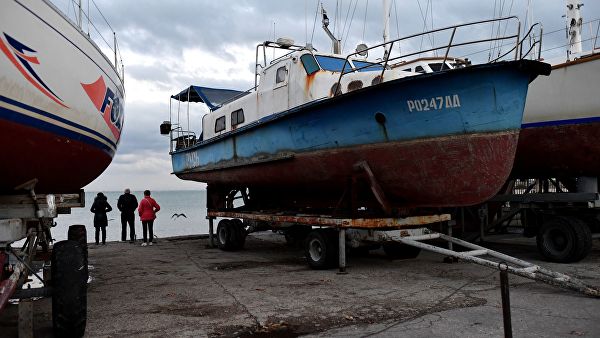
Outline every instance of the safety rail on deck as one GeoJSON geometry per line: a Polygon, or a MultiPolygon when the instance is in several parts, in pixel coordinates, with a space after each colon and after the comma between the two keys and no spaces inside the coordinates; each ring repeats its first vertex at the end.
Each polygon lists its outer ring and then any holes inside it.
{"type": "Polygon", "coordinates": [[[537,45],[538,47],[536,60],[541,60],[542,43],[543,35],[543,27],[540,23],[536,23],[532,25],[528,31],[523,37],[520,43],[519,51],[521,60],[527,57],[534,49],[537,45]],[[530,38],[529,43],[529,48],[526,53],[523,53],[523,47],[525,43],[528,38],[530,38]],[[538,28],[537,33],[540,39],[536,40],[535,37],[536,28],[538,28]]]}
{"type": "Polygon", "coordinates": [[[340,86],[341,79],[345,74],[354,72],[365,68],[372,67],[372,65],[351,68],[350,60],[355,57],[363,55],[371,50],[383,48],[388,52],[378,64],[383,66],[380,76],[382,78],[390,63],[390,62],[417,55],[436,51],[440,50],[444,50],[444,58],[443,63],[445,63],[452,48],[498,41],[514,39],[515,41],[514,46],[506,53],[489,62],[495,62],[514,51],[514,60],[520,59],[520,51],[519,46],[521,41],[520,36],[521,24],[517,16],[513,16],[508,17],[484,20],[436,29],[425,32],[410,35],[396,39],[361,50],[347,55],[344,65],[341,69],[345,70],[347,66],[349,71],[342,71],[338,79],[337,85],[340,86]],[[508,34],[504,33],[500,36],[455,43],[455,36],[458,29],[466,27],[473,29],[473,26],[488,24],[493,23],[498,23],[498,27],[503,21],[507,23],[512,20],[516,21],[517,29],[515,34],[508,34]],[[438,32],[451,32],[450,38],[447,44],[441,45],[427,49],[424,49],[391,57],[391,53],[393,50],[394,44],[418,37],[423,37],[438,32]]]}
{"type": "Polygon", "coordinates": [[[124,82],[124,66],[115,31],[103,14],[94,0],[87,1],[87,5],[79,1],[71,0],[67,2],[68,8],[62,14],[71,20],[73,25],[77,27],[92,41],[96,44],[96,47],[102,51],[98,44],[105,45],[110,51],[114,59],[111,60],[116,71],[122,82],[124,82]],[[99,15],[102,18],[103,24],[107,26],[109,31],[112,35],[111,37],[106,37],[106,31],[103,32],[103,27],[98,27],[97,21],[93,20],[92,16],[98,17],[99,15]]]}
{"type": "Polygon", "coordinates": [[[171,130],[170,135],[171,140],[170,145],[170,152],[172,152],[181,149],[190,147],[196,144],[198,141],[196,134],[194,132],[185,130],[181,126],[177,126],[171,130]]]}

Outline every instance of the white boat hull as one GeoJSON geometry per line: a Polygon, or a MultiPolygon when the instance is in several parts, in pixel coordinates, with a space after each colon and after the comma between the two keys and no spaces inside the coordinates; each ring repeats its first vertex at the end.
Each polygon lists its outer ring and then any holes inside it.
{"type": "Polygon", "coordinates": [[[112,63],[86,35],[49,2],[36,0],[9,0],[3,2],[0,14],[0,141],[3,157],[11,160],[10,165],[0,168],[0,191],[6,192],[30,179],[38,179],[37,191],[60,192],[77,190],[95,179],[110,163],[118,145],[123,125],[124,86],[121,78],[112,63]]]}
{"type": "Polygon", "coordinates": [[[585,58],[555,65],[550,76],[537,78],[530,86],[526,104],[522,129],[513,173],[517,176],[571,176],[600,176],[600,53],[585,58]]]}

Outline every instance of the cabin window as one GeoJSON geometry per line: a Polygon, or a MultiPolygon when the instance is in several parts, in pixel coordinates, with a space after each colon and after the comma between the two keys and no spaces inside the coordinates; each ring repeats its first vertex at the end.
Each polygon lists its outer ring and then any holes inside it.
{"type": "Polygon", "coordinates": [[[311,54],[304,54],[300,58],[305,70],[308,76],[314,73],[315,73],[320,69],[313,55],[311,54]]]}
{"type": "Polygon", "coordinates": [[[235,126],[244,122],[244,118],[243,109],[238,109],[240,110],[233,111],[231,114],[231,125],[232,127],[235,126]]]}
{"type": "Polygon", "coordinates": [[[437,72],[437,71],[446,70],[450,69],[450,68],[447,64],[443,63],[430,63],[429,65],[432,70],[432,71],[437,72]]]}
{"type": "Polygon", "coordinates": [[[217,118],[215,122],[215,133],[221,132],[221,131],[225,130],[226,121],[225,120],[225,116],[224,116],[217,118]]]}
{"type": "Polygon", "coordinates": [[[285,66],[281,66],[283,67],[278,68],[276,72],[276,83],[280,83],[284,82],[286,78],[287,70],[285,66]]]}
{"type": "Polygon", "coordinates": [[[383,71],[383,66],[379,64],[369,62],[352,60],[352,62],[359,72],[379,71],[383,71]]]}
{"type": "Polygon", "coordinates": [[[316,58],[322,69],[335,72],[341,72],[343,68],[347,72],[351,71],[351,66],[347,63],[345,64],[346,60],[344,59],[329,56],[317,55],[316,58]]]}
{"type": "Polygon", "coordinates": [[[414,71],[418,73],[426,73],[426,72],[422,66],[417,66],[414,71]]]}

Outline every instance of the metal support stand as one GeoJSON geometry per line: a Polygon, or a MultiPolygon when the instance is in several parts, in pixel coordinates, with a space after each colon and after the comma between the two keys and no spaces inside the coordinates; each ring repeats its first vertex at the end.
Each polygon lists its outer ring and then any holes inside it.
{"type": "Polygon", "coordinates": [[[215,247],[214,242],[214,217],[207,217],[207,218],[209,221],[209,245],[212,249],[213,248],[215,247]]]}
{"type": "Polygon", "coordinates": [[[339,232],[339,269],[338,274],[347,274],[346,269],[346,254],[345,250],[346,234],[346,230],[340,227],[339,232]]]}
{"type": "Polygon", "coordinates": [[[483,243],[485,240],[485,232],[487,228],[487,218],[488,214],[487,205],[485,204],[479,208],[478,212],[480,220],[480,243],[483,243]]]}
{"type": "Polygon", "coordinates": [[[33,338],[33,301],[30,299],[23,299],[19,301],[18,308],[18,336],[21,337],[33,338]]]}
{"type": "Polygon", "coordinates": [[[508,338],[512,338],[512,326],[511,322],[510,299],[509,291],[508,272],[508,265],[505,263],[499,263],[498,267],[500,271],[501,293],[503,313],[504,337],[508,338]]]}

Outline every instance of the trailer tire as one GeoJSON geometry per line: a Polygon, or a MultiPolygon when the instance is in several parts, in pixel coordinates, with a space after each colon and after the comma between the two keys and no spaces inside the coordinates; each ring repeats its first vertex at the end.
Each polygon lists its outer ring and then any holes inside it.
{"type": "Polygon", "coordinates": [[[227,219],[222,219],[224,220],[219,221],[217,228],[217,244],[220,249],[226,251],[232,251],[236,249],[235,243],[237,236],[235,233],[235,229],[234,225],[231,221],[227,219]]]}
{"type": "Polygon", "coordinates": [[[585,258],[590,252],[592,248],[592,234],[590,228],[586,222],[578,218],[573,217],[569,219],[573,228],[575,235],[576,241],[574,247],[573,254],[571,262],[577,262],[585,258]]]}
{"type": "Polygon", "coordinates": [[[574,218],[560,217],[554,217],[543,223],[536,238],[536,240],[539,252],[549,261],[561,263],[567,263],[576,261],[581,259],[587,254],[586,249],[591,243],[591,233],[586,233],[586,229],[589,231],[586,224],[574,218]],[[589,240],[585,238],[589,235],[589,240]]]}
{"type": "Polygon", "coordinates": [[[69,226],[68,231],[68,240],[72,240],[78,242],[82,249],[84,257],[84,261],[86,276],[86,280],[88,276],[88,254],[87,237],[87,233],[85,225],[80,224],[77,224],[69,226]]]}
{"type": "Polygon", "coordinates": [[[388,242],[382,244],[383,250],[388,257],[392,259],[412,259],[417,257],[420,253],[422,249],[397,242],[388,242]]]}
{"type": "Polygon", "coordinates": [[[339,249],[334,236],[338,233],[334,231],[327,231],[323,229],[318,229],[310,232],[306,238],[305,243],[305,255],[310,267],[316,270],[333,268],[337,266],[339,249]]]}
{"type": "Polygon", "coordinates": [[[234,250],[238,250],[243,248],[246,240],[247,233],[242,221],[239,219],[231,219],[230,221],[232,229],[234,240],[233,242],[234,246],[234,250]]]}
{"type": "Polygon", "coordinates": [[[51,259],[52,281],[52,315],[54,332],[54,336],[59,337],[82,337],[85,332],[87,313],[87,275],[84,267],[84,256],[80,243],[70,240],[57,242],[54,246],[51,259]]]}

